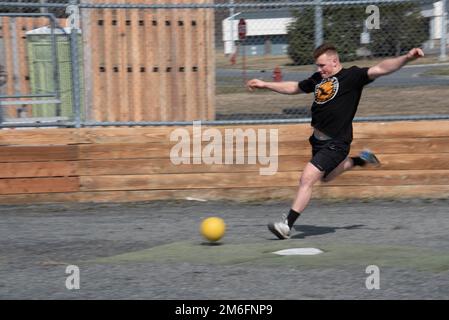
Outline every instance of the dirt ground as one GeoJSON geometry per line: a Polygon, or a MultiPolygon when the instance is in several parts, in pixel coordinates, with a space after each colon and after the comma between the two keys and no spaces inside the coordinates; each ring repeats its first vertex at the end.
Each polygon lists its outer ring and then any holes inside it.
{"type": "MultiPolygon", "coordinates": [[[[258,70],[263,69],[272,70],[277,66],[278,66],[287,71],[309,71],[314,68],[314,65],[292,65],[292,60],[287,56],[278,56],[267,55],[265,56],[245,56],[245,65],[247,69],[258,70]]],[[[217,52],[215,56],[216,68],[233,69],[241,69],[243,66],[243,60],[242,56],[237,56],[236,64],[231,64],[231,57],[225,55],[221,52],[217,52]]],[[[362,59],[341,63],[345,66],[357,65],[361,67],[372,66],[372,65],[381,61],[386,58],[373,58],[369,59],[362,59]]],[[[423,58],[410,62],[409,65],[439,63],[439,55],[427,55],[423,58]]]]}
{"type": "MultiPolygon", "coordinates": [[[[364,89],[356,117],[361,117],[366,116],[399,115],[442,114],[447,115],[449,111],[448,100],[449,102],[449,91],[447,86],[432,86],[424,88],[411,87],[407,88],[368,87],[364,89]]],[[[241,113],[283,113],[283,109],[296,108],[303,108],[309,110],[313,100],[313,95],[282,95],[270,92],[259,92],[255,94],[247,93],[221,94],[216,96],[216,112],[220,114],[241,113]]]]}
{"type": "Polygon", "coordinates": [[[266,299],[270,300],[299,299],[449,299],[449,236],[446,229],[449,224],[449,200],[417,200],[358,202],[327,202],[314,200],[296,224],[292,239],[283,241],[275,239],[266,228],[266,223],[277,218],[289,209],[289,203],[272,201],[256,203],[187,201],[95,204],[64,204],[9,206],[0,206],[0,299],[191,299],[195,300],[228,299],[266,299]],[[199,233],[199,224],[208,216],[221,216],[227,224],[227,232],[217,245],[208,244],[199,233]],[[279,256],[272,253],[283,248],[320,248],[324,253],[314,256],[279,256]],[[379,288],[368,289],[366,283],[369,275],[367,268],[374,265],[379,268],[379,288]],[[79,267],[80,289],[67,289],[66,282],[72,274],[68,265],[79,267]]]}

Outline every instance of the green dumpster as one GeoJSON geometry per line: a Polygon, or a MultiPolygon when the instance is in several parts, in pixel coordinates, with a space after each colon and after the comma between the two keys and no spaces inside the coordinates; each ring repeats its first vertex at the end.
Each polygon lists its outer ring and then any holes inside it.
{"type": "MultiPolygon", "coordinates": [[[[33,117],[67,117],[73,120],[74,110],[73,112],[72,92],[73,88],[71,74],[70,39],[70,28],[64,28],[66,34],[60,29],[54,29],[57,48],[57,61],[53,62],[52,49],[52,39],[51,30],[48,26],[32,30],[26,33],[27,48],[30,80],[30,85],[32,94],[46,94],[55,92],[54,70],[56,62],[59,70],[59,74],[58,79],[61,104],[58,111],[58,104],[43,104],[33,105],[32,113],[33,117]]],[[[83,95],[84,91],[83,74],[82,39],[81,32],[79,32],[78,39],[79,72],[81,96],[81,113],[83,116],[83,95]]],[[[38,98],[41,100],[47,98],[38,98]]]]}

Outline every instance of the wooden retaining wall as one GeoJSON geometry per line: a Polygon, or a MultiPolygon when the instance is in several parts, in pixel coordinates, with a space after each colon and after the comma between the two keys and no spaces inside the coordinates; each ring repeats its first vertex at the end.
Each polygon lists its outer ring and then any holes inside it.
{"type": "MultiPolygon", "coordinates": [[[[273,175],[259,175],[259,169],[266,166],[258,164],[188,164],[174,165],[170,160],[170,152],[177,142],[170,140],[170,134],[178,127],[53,129],[0,130],[0,203],[75,202],[100,202],[141,201],[163,199],[184,199],[188,197],[207,199],[259,199],[274,198],[293,199],[301,170],[310,159],[310,148],[307,139],[311,131],[309,125],[262,125],[257,126],[238,126],[242,129],[277,129],[279,138],[278,151],[278,172],[273,175]]],[[[354,125],[355,131],[351,154],[357,154],[363,147],[368,147],[377,153],[383,164],[380,168],[356,169],[344,174],[331,183],[320,183],[314,190],[313,196],[320,198],[449,198],[449,121],[420,121],[414,122],[359,123],[354,125]]],[[[224,135],[226,129],[234,129],[238,127],[210,127],[202,126],[202,134],[208,128],[217,128],[224,135]]],[[[193,140],[191,127],[181,127],[189,132],[193,140]]],[[[227,153],[228,149],[223,149],[223,155],[227,153]]],[[[203,142],[204,148],[209,142],[203,142]]]]}

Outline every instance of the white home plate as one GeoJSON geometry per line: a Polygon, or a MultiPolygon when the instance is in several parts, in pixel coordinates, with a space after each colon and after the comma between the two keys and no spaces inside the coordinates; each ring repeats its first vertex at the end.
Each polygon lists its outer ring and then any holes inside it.
{"type": "Polygon", "coordinates": [[[283,255],[316,255],[324,252],[319,249],[315,248],[293,248],[291,249],[287,249],[274,252],[273,251],[274,254],[283,255]]]}

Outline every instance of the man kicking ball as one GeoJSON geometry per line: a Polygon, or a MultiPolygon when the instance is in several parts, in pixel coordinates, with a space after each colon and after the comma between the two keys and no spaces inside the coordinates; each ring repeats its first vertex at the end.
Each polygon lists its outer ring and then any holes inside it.
{"type": "Polygon", "coordinates": [[[398,70],[408,62],[424,56],[423,50],[417,48],[411,49],[407,54],[398,57],[386,59],[371,68],[360,68],[356,66],[348,68],[343,68],[339,60],[338,52],[332,44],[323,44],[314,50],[313,54],[317,68],[317,72],[307,79],[300,82],[267,82],[257,79],[253,79],[247,82],[247,86],[250,91],[257,89],[268,89],[283,94],[297,94],[314,92],[314,101],[311,108],[312,116],[311,124],[314,130],[309,139],[312,149],[312,158],[303,170],[299,184],[299,188],[289,213],[283,216],[281,221],[268,224],[268,229],[280,239],[290,239],[290,231],[293,225],[310,201],[313,185],[320,180],[324,182],[330,181],[345,171],[349,170],[356,166],[363,166],[367,164],[380,165],[379,161],[371,151],[367,150],[362,151],[358,157],[348,157],[353,136],[352,122],[356,112],[364,86],[381,76],[387,75],[398,70]]]}

